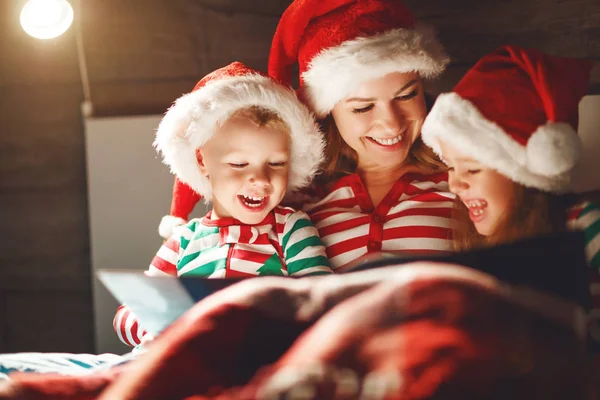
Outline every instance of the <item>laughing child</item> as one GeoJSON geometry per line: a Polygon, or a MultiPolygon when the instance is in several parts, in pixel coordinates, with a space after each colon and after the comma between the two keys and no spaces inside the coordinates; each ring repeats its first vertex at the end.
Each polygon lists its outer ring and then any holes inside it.
{"type": "MultiPolygon", "coordinates": [[[[163,221],[162,232],[171,231],[168,239],[159,250],[147,271],[148,275],[195,276],[208,278],[247,277],[269,275],[297,277],[332,273],[317,231],[305,213],[279,205],[286,193],[308,185],[322,160],[323,138],[310,112],[299,102],[293,91],[240,63],[233,63],[204,77],[192,92],[179,98],[168,111],[158,128],[155,145],[176,177],[173,206],[189,212],[200,196],[212,203],[212,209],[205,217],[193,219],[183,225],[179,220],[163,221]]],[[[132,346],[139,345],[146,334],[126,307],[121,305],[114,319],[114,327],[121,341],[132,346]]]]}

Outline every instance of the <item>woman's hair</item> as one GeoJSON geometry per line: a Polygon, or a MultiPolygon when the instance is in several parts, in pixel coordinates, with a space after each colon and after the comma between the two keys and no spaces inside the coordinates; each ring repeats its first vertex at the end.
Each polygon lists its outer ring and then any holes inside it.
{"type": "Polygon", "coordinates": [[[461,202],[457,200],[453,213],[453,241],[455,250],[467,250],[478,247],[492,246],[497,244],[509,242],[527,238],[566,231],[567,215],[568,211],[577,201],[576,195],[560,195],[543,192],[537,189],[525,187],[514,182],[515,188],[515,197],[512,206],[503,217],[495,232],[489,236],[485,236],[478,233],[469,218],[466,206],[461,202]]]}
{"type": "MultiPolygon", "coordinates": [[[[358,160],[357,154],[342,138],[331,114],[321,122],[322,129],[326,136],[325,157],[325,161],[321,168],[321,172],[318,178],[320,182],[326,183],[334,181],[346,175],[352,174],[356,171],[358,160]]],[[[413,144],[409,152],[409,162],[425,169],[436,171],[445,171],[447,167],[423,141],[419,135],[413,144]]]]}

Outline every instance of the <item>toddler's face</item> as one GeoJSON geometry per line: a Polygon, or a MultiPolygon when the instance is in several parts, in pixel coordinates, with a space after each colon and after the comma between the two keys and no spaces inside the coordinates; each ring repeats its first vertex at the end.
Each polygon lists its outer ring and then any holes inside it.
{"type": "Polygon", "coordinates": [[[440,146],[444,160],[449,168],[449,185],[452,192],[458,195],[460,199],[468,209],[470,218],[479,234],[487,236],[492,235],[497,229],[510,210],[511,206],[515,203],[516,193],[516,186],[510,179],[494,170],[487,167],[469,156],[464,154],[449,143],[440,140],[440,146]]]}
{"type": "Polygon", "coordinates": [[[232,217],[246,224],[256,224],[261,222],[273,208],[281,202],[285,194],[288,182],[290,150],[290,138],[285,132],[267,127],[258,127],[251,120],[235,116],[218,129],[214,137],[200,149],[202,173],[209,178],[213,194],[213,218],[232,217]]]}

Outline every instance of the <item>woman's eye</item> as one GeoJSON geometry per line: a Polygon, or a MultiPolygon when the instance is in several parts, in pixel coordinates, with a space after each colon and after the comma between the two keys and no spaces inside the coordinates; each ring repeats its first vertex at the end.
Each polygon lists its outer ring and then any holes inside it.
{"type": "Polygon", "coordinates": [[[411,99],[417,96],[418,95],[418,91],[416,90],[414,90],[408,94],[396,97],[395,100],[398,100],[402,101],[411,99]]]}
{"type": "Polygon", "coordinates": [[[271,162],[268,164],[272,167],[284,167],[287,163],[283,161],[284,162],[271,162]]]}
{"type": "Polygon", "coordinates": [[[448,166],[447,169],[448,172],[454,172],[454,167],[452,167],[448,166]]]}
{"type": "Polygon", "coordinates": [[[362,108],[354,109],[351,111],[354,113],[364,113],[370,111],[374,106],[375,105],[371,104],[367,106],[362,108]]]}
{"type": "Polygon", "coordinates": [[[247,163],[228,163],[230,167],[238,169],[242,168],[248,165],[247,163]]]}

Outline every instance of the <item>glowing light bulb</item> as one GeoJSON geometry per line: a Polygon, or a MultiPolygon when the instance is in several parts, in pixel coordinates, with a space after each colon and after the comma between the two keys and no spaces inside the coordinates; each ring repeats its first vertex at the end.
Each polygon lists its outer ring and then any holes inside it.
{"type": "Polygon", "coordinates": [[[29,0],[22,9],[20,16],[21,25],[26,33],[33,37],[40,39],[49,39],[57,37],[64,33],[72,24],[74,15],[73,10],[68,1],[64,0],[29,0]]]}

